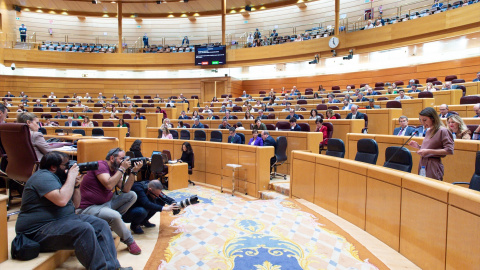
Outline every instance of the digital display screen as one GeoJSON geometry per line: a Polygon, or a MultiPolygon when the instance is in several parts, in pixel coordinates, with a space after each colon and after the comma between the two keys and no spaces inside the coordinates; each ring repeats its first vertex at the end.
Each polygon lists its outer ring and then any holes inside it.
{"type": "Polygon", "coordinates": [[[212,65],[222,65],[226,64],[226,46],[224,45],[220,45],[218,46],[195,46],[195,65],[207,66],[212,65]]]}

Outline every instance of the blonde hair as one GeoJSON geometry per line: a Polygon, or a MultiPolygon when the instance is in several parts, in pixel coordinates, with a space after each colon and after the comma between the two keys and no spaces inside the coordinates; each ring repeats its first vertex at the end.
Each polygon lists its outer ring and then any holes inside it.
{"type": "MultiPolygon", "coordinates": [[[[451,118],[451,120],[459,125],[459,129],[457,133],[460,134],[464,132],[464,131],[468,129],[462,118],[458,115],[453,114],[448,117],[447,118],[447,123],[451,118]]],[[[447,125],[448,129],[452,132],[453,132],[448,125],[447,125]]]]}

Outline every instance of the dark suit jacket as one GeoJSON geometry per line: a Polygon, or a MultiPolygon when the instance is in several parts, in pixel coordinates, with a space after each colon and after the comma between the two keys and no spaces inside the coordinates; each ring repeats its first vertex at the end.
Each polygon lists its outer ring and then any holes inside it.
{"type": "Polygon", "coordinates": [[[194,124],[192,127],[193,128],[199,128],[203,129],[204,127],[205,126],[201,123],[199,123],[198,126],[194,124]]]}
{"type": "Polygon", "coordinates": [[[276,148],[277,145],[275,139],[273,137],[269,136],[264,140],[263,145],[264,146],[274,146],[276,148]]]}
{"type": "MultiPolygon", "coordinates": [[[[77,126],[79,126],[78,122],[74,120],[73,122],[72,120],[72,127],[77,126]]],[[[65,126],[70,126],[68,124],[68,120],[66,123],[65,121],[65,126]]]]}
{"type": "Polygon", "coordinates": [[[43,105],[41,104],[34,104],[33,107],[43,107],[43,105]]]}
{"type": "MultiPolygon", "coordinates": [[[[295,114],[292,116],[298,120],[300,117],[296,114],[295,114]]],[[[291,117],[290,113],[286,118],[286,119],[290,119],[291,117]]]]}
{"type": "MultiPolygon", "coordinates": [[[[354,119],[364,119],[364,114],[360,112],[357,111],[356,118],[354,119]]],[[[349,113],[346,118],[347,119],[352,119],[352,113],[349,113]]]]}
{"type": "Polygon", "coordinates": [[[290,131],[301,131],[301,127],[297,124],[297,126],[296,124],[294,128],[292,127],[291,126],[290,131]]]}
{"type": "MultiPolygon", "coordinates": [[[[453,114],[449,112],[447,113],[445,118],[447,118],[453,114]]],[[[441,114],[439,114],[439,117],[442,118],[441,114]]]]}
{"type": "Polygon", "coordinates": [[[228,137],[228,143],[230,143],[241,144],[242,142],[241,137],[237,134],[236,133],[233,137],[231,136],[228,137]]]}
{"type": "MultiPolygon", "coordinates": [[[[409,126],[408,125],[404,134],[404,136],[411,136],[412,134],[415,130],[415,128],[409,126]]],[[[401,128],[399,127],[398,127],[394,129],[394,131],[393,135],[398,135],[398,132],[399,134],[401,128]]]]}
{"type": "Polygon", "coordinates": [[[228,118],[225,116],[224,115],[223,119],[233,119],[235,118],[231,115],[230,114],[228,118]]]}
{"type": "Polygon", "coordinates": [[[365,97],[363,97],[360,101],[359,97],[357,100],[356,98],[356,102],[370,101],[369,100],[369,99],[365,97]]]}
{"type": "Polygon", "coordinates": [[[180,115],[178,119],[181,120],[189,119],[190,118],[186,115],[184,116],[180,115]]]}
{"type": "Polygon", "coordinates": [[[422,126],[421,126],[416,129],[417,131],[417,135],[415,136],[419,137],[423,137],[424,136],[423,131],[424,133],[424,127],[422,126]]]}
{"type": "Polygon", "coordinates": [[[267,115],[263,115],[259,118],[262,119],[268,119],[268,116],[267,115]]]}

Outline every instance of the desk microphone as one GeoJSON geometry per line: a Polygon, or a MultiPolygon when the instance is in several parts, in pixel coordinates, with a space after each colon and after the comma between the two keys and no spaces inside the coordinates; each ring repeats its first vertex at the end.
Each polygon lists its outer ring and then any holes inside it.
{"type": "Polygon", "coordinates": [[[415,130],[406,142],[399,148],[398,147],[394,154],[390,157],[388,161],[385,162],[384,166],[388,164],[393,158],[393,157],[397,155],[397,154],[413,137],[414,136],[418,133],[418,130],[415,130]]]}

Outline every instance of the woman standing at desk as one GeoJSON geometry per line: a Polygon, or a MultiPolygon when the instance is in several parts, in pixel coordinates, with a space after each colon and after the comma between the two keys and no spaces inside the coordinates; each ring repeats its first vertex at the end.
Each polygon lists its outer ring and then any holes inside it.
{"type": "Polygon", "coordinates": [[[444,167],[440,159],[448,155],[452,155],[454,148],[454,142],[452,134],[448,129],[444,127],[435,109],[428,107],[420,112],[419,117],[421,124],[423,124],[425,128],[428,128],[424,139],[422,145],[420,145],[415,141],[411,141],[409,145],[420,150],[416,151],[421,157],[421,159],[418,167],[419,173],[423,165],[425,167],[426,177],[428,177],[442,181],[444,173],[444,167]]]}
{"type": "Polygon", "coordinates": [[[89,116],[85,116],[84,120],[83,121],[81,126],[84,127],[94,127],[94,125],[92,121],[91,123],[89,116]]]}
{"type": "Polygon", "coordinates": [[[31,141],[35,150],[38,161],[47,153],[53,150],[46,142],[42,133],[38,132],[39,128],[39,121],[36,115],[32,113],[25,112],[23,113],[19,113],[17,117],[17,123],[26,123],[30,130],[31,137],[31,141]]]}
{"type": "Polygon", "coordinates": [[[184,142],[182,145],[182,155],[178,162],[183,162],[188,164],[189,171],[192,167],[192,166],[194,159],[194,154],[191,146],[189,142],[184,142]]]}

